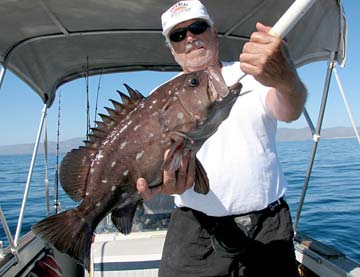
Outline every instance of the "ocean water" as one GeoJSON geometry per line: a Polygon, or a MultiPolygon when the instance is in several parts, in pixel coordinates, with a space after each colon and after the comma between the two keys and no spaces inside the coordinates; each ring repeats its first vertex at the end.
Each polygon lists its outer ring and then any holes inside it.
{"type": "MultiPolygon", "coordinates": [[[[359,235],[360,225],[360,146],[355,139],[337,139],[335,140],[321,140],[318,146],[317,154],[299,223],[298,230],[320,241],[337,249],[360,263],[360,239],[359,235]]],[[[0,203],[13,236],[14,237],[28,171],[31,159],[31,155],[9,155],[0,157],[0,203]]],[[[303,141],[299,142],[278,142],[278,151],[283,168],[289,182],[289,187],[287,195],[287,199],[294,219],[297,210],[312,148],[312,141],[303,141]]],[[[31,184],[22,227],[22,234],[28,232],[33,224],[46,215],[45,189],[43,173],[45,166],[44,156],[40,155],[37,158],[31,184]]],[[[55,163],[56,159],[55,155],[49,155],[49,164],[50,206],[54,203],[53,195],[54,187],[55,163]]],[[[59,197],[62,210],[68,209],[77,205],[60,189],[59,197]]],[[[3,229],[0,224],[0,238],[6,246],[8,243],[3,229]]]]}

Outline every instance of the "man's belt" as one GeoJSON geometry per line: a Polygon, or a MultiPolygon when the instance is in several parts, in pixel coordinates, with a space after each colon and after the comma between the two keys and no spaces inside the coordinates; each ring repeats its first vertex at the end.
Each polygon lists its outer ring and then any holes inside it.
{"type": "Polygon", "coordinates": [[[235,215],[220,217],[207,216],[207,215],[199,211],[193,210],[195,216],[203,227],[208,231],[214,250],[225,256],[232,256],[230,257],[241,255],[244,250],[254,238],[258,230],[258,226],[262,224],[262,220],[268,215],[280,208],[286,203],[284,199],[281,198],[268,205],[265,209],[240,215],[235,215]]]}

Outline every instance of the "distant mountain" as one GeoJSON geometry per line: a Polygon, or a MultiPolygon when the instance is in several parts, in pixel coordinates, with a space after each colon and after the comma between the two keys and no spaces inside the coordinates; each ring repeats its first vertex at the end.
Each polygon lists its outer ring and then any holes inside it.
{"type": "MultiPolygon", "coordinates": [[[[20,144],[12,145],[0,146],[0,155],[32,154],[34,146],[34,144],[29,143],[31,144],[20,144]]],[[[76,148],[81,145],[83,145],[83,142],[84,138],[75,138],[67,140],[60,142],[60,152],[65,153],[71,150],[71,149],[76,148]]],[[[56,142],[50,141],[48,143],[48,153],[52,153],[52,154],[56,153],[56,142]]],[[[40,142],[39,147],[38,153],[42,154],[44,153],[44,149],[43,142],[40,142]]]]}
{"type": "MultiPolygon", "coordinates": [[[[297,141],[312,140],[312,135],[310,128],[291,129],[293,128],[279,128],[277,132],[277,141],[297,141]]],[[[355,137],[355,133],[353,128],[349,127],[336,127],[330,128],[322,129],[321,134],[321,139],[329,139],[344,138],[348,138],[355,137]]],[[[360,133],[360,128],[357,127],[358,132],[360,133]]]]}
{"type": "MultiPolygon", "coordinates": [[[[277,141],[300,141],[311,140],[312,136],[311,132],[309,128],[302,128],[298,129],[288,128],[279,128],[277,134],[277,141]]],[[[323,129],[321,133],[321,138],[324,139],[347,138],[356,137],[353,128],[349,127],[336,127],[332,128],[323,129]]],[[[28,154],[32,154],[34,144],[17,144],[13,145],[0,146],[0,155],[28,154]]],[[[79,137],[67,140],[60,142],[60,152],[64,153],[83,144],[84,138],[79,137]]],[[[49,141],[48,144],[48,153],[56,153],[56,142],[49,141]]],[[[42,141],[39,147],[39,153],[45,153],[42,141]]],[[[360,128],[358,126],[358,132],[360,132],[360,128]]]]}

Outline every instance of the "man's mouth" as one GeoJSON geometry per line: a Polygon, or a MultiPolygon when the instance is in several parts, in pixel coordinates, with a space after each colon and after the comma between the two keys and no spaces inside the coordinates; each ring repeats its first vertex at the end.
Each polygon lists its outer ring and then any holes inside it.
{"type": "Polygon", "coordinates": [[[194,47],[190,49],[187,53],[193,52],[197,50],[204,49],[203,47],[194,47]]]}
{"type": "Polygon", "coordinates": [[[196,50],[204,48],[203,45],[203,43],[199,40],[195,40],[190,43],[186,44],[185,49],[185,53],[189,53],[196,50]]]}

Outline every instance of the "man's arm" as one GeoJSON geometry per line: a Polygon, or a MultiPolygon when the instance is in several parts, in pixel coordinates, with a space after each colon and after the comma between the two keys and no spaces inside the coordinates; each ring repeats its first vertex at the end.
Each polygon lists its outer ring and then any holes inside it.
{"type": "Polygon", "coordinates": [[[266,101],[267,108],[271,111],[275,118],[282,121],[289,122],[297,119],[303,111],[307,95],[307,91],[304,85],[298,75],[296,69],[290,56],[285,42],[279,38],[268,33],[272,27],[257,23],[256,27],[258,31],[252,34],[249,42],[244,45],[243,52],[240,56],[241,68],[243,72],[251,75],[262,84],[271,88],[267,96],[266,101]]]}

